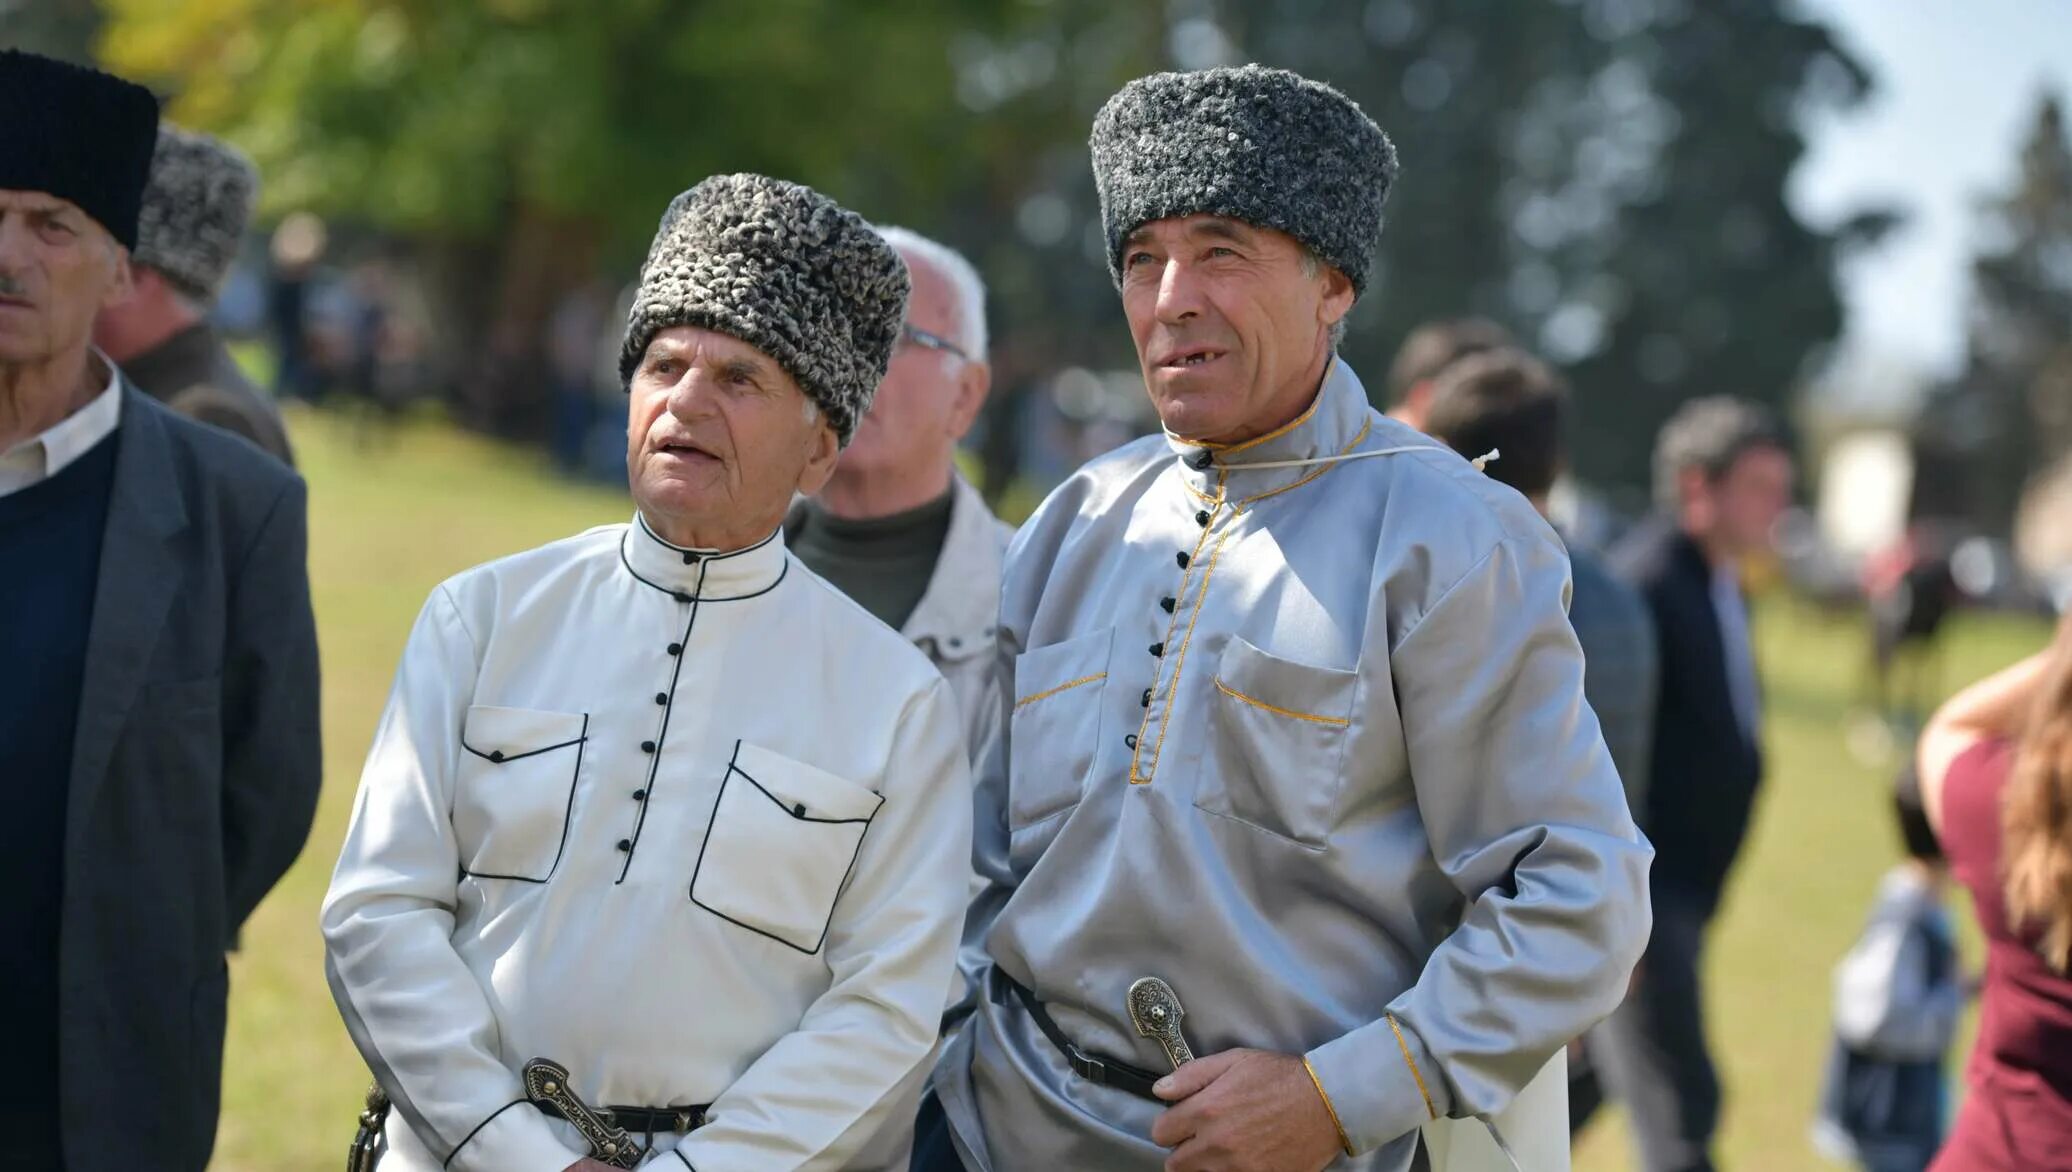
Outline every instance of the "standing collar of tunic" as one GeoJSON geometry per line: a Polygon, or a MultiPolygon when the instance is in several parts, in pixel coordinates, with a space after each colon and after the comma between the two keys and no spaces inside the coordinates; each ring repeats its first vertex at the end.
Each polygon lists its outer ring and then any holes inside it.
{"type": "Polygon", "coordinates": [[[754,597],[772,590],[785,576],[790,561],[779,528],[755,544],[732,551],[687,548],[671,544],[653,532],[638,511],[621,538],[621,560],[628,573],[647,586],[678,597],[682,601],[730,601],[754,597]]]}
{"type": "Polygon", "coordinates": [[[1316,397],[1298,417],[1271,432],[1237,444],[1221,445],[1188,440],[1166,433],[1167,443],[1174,453],[1181,478],[1195,494],[1207,498],[1222,496],[1233,501],[1277,493],[1316,478],[1335,465],[1329,462],[1302,466],[1248,467],[1254,465],[1342,456],[1356,450],[1372,434],[1374,413],[1361,382],[1345,362],[1334,356],[1316,397]]]}

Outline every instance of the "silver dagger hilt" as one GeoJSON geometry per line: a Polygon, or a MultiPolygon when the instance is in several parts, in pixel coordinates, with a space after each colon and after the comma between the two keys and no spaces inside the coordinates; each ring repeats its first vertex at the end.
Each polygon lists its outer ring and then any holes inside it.
{"type": "Polygon", "coordinates": [[[536,1105],[553,1107],[555,1113],[574,1127],[591,1148],[591,1157],[611,1167],[629,1169],[635,1167],[646,1153],[629,1132],[612,1124],[605,1115],[589,1107],[569,1088],[569,1071],[562,1065],[546,1058],[534,1058],[523,1066],[522,1079],[528,1099],[536,1105]]]}
{"type": "Polygon", "coordinates": [[[1195,1059],[1182,1031],[1185,1011],[1172,987],[1160,978],[1148,976],[1137,980],[1128,989],[1127,1004],[1130,1018],[1139,1035],[1157,1041],[1163,1048],[1175,1069],[1195,1059]]]}

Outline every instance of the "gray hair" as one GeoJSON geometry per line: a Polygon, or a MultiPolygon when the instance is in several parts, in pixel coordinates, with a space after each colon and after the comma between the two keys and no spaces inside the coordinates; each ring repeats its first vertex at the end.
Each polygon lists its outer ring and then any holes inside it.
{"type": "Polygon", "coordinates": [[[954,294],[958,324],[955,340],[974,361],[986,362],[989,341],[986,319],[986,288],[978,271],[966,257],[948,246],[906,228],[895,226],[875,226],[878,233],[906,259],[910,254],[949,282],[954,294]]]}
{"type": "MultiPolygon", "coordinates": [[[[1307,245],[1302,245],[1302,271],[1305,277],[1313,278],[1318,277],[1329,264],[1315,249],[1307,245]]],[[[1350,316],[1350,308],[1347,313],[1331,325],[1329,333],[1329,342],[1334,352],[1340,347],[1347,332],[1350,316]]]]}
{"type": "Polygon", "coordinates": [[[1700,471],[1708,481],[1717,482],[1727,474],[1743,454],[1765,447],[1789,451],[1787,436],[1772,411],[1757,403],[1729,396],[1714,396],[1689,400],[1664,424],[1656,442],[1653,463],[1655,497],[1658,507],[1674,512],[1681,504],[1680,478],[1685,471],[1700,471]]]}

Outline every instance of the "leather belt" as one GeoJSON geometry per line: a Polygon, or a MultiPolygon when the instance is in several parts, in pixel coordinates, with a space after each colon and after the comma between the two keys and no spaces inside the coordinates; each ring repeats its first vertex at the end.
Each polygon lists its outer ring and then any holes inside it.
{"type": "Polygon", "coordinates": [[[1067,1060],[1075,1074],[1091,1083],[1115,1088],[1144,1099],[1164,1104],[1151,1088],[1162,1076],[1157,1073],[1122,1061],[1090,1054],[1072,1042],[1031,991],[996,968],[999,977],[1013,992],[1046,1038],[1067,1060]]]}
{"type": "MultiPolygon", "coordinates": [[[[652,1135],[665,1133],[686,1134],[706,1124],[708,1105],[680,1107],[651,1108],[616,1106],[602,1108],[598,1111],[608,1126],[614,1126],[636,1134],[652,1135]]],[[[553,1118],[566,1118],[552,1103],[535,1103],[539,1110],[553,1118]]]]}

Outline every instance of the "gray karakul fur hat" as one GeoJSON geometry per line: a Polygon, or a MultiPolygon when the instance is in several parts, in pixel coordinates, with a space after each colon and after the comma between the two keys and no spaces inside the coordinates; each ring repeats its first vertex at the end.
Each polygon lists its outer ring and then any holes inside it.
{"type": "Polygon", "coordinates": [[[665,212],[643,268],[621,351],[620,376],[629,383],[650,341],[663,329],[686,325],[716,330],[752,345],[779,363],[817,404],[845,447],[885,372],[904,318],[910,283],[905,265],[894,249],[865,220],[809,187],[753,174],[712,176],[675,198],[665,212]]]}
{"type": "Polygon", "coordinates": [[[1395,148],[1380,127],[1339,90],[1293,73],[1254,64],[1189,72],[1162,72],[1129,82],[1104,105],[1094,120],[1090,144],[1112,272],[1119,285],[1122,241],[1132,230],[1157,219],[1196,214],[1223,216],[1287,233],[1347,276],[1358,293],[1364,291],[1383,220],[1383,206],[1397,169],[1395,148]]]}
{"type": "Polygon", "coordinates": [[[139,235],[133,259],[161,273],[182,293],[205,304],[213,302],[238,251],[258,195],[258,173],[248,158],[240,151],[210,136],[161,123],[139,214],[139,235]]]}

